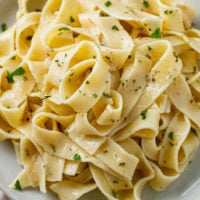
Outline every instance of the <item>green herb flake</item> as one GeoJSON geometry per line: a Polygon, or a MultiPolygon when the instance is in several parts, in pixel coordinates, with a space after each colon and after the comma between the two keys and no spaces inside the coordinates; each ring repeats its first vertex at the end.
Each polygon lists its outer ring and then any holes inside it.
{"type": "Polygon", "coordinates": [[[173,54],[175,58],[175,62],[178,62],[179,57],[176,52],[173,52],[173,54]]]}
{"type": "Polygon", "coordinates": [[[110,191],[112,192],[112,196],[116,198],[117,196],[116,191],[114,190],[110,191]]]}
{"type": "Polygon", "coordinates": [[[170,133],[169,131],[168,137],[170,140],[174,140],[174,132],[172,130],[170,133]]]}
{"type": "Polygon", "coordinates": [[[119,28],[115,25],[113,25],[112,27],[112,31],[113,30],[119,31],[119,28]]]}
{"type": "Polygon", "coordinates": [[[158,28],[149,36],[152,38],[162,38],[162,34],[160,28],[158,28]]]}
{"type": "Polygon", "coordinates": [[[47,99],[51,97],[50,95],[46,95],[43,97],[43,99],[47,99]]]}
{"type": "Polygon", "coordinates": [[[174,13],[173,12],[173,10],[166,10],[163,12],[167,15],[174,13]]]}
{"type": "Polygon", "coordinates": [[[87,80],[85,83],[86,84],[90,84],[90,81],[87,80]]]}
{"type": "Polygon", "coordinates": [[[71,30],[67,27],[62,27],[57,30],[59,31],[66,31],[71,30]]]}
{"type": "Polygon", "coordinates": [[[148,46],[148,50],[151,51],[152,49],[152,47],[150,46],[148,46]]]}
{"type": "Polygon", "coordinates": [[[81,155],[80,154],[76,154],[73,156],[73,160],[77,161],[81,161],[81,155]]]}
{"type": "Polygon", "coordinates": [[[16,56],[13,56],[9,59],[13,60],[16,60],[16,56]]]}
{"type": "Polygon", "coordinates": [[[111,98],[112,96],[110,94],[103,92],[103,96],[106,98],[111,98]]]}
{"type": "Polygon", "coordinates": [[[49,144],[49,147],[54,151],[52,152],[56,152],[56,148],[54,144],[49,144]]]}
{"type": "Polygon", "coordinates": [[[124,167],[125,166],[125,162],[123,162],[119,163],[119,165],[120,167],[124,167]]]}
{"type": "Polygon", "coordinates": [[[109,1],[107,1],[103,4],[107,7],[111,6],[112,4],[112,2],[108,0],[109,1]]]}
{"type": "Polygon", "coordinates": [[[1,26],[1,28],[2,32],[6,31],[7,27],[7,24],[6,23],[2,23],[1,26]]]}
{"type": "Polygon", "coordinates": [[[19,180],[16,180],[15,185],[15,189],[21,191],[22,191],[22,188],[19,180]]]}
{"type": "Polygon", "coordinates": [[[24,76],[23,75],[23,79],[24,81],[28,80],[28,77],[24,76]]]}
{"type": "Polygon", "coordinates": [[[118,184],[120,182],[118,180],[114,180],[112,181],[114,184],[118,184]]]}
{"type": "Polygon", "coordinates": [[[98,96],[95,92],[93,95],[94,98],[97,98],[98,96]]]}
{"type": "Polygon", "coordinates": [[[8,72],[7,76],[6,76],[8,83],[14,83],[14,81],[13,77],[16,76],[25,74],[25,71],[23,67],[21,67],[17,68],[15,71],[11,72],[8,72]]]}
{"type": "Polygon", "coordinates": [[[148,1],[144,0],[143,3],[144,7],[147,8],[150,6],[148,1]]]}
{"type": "Polygon", "coordinates": [[[70,17],[70,21],[71,23],[75,22],[75,20],[71,15],[70,17]]]}
{"type": "Polygon", "coordinates": [[[106,13],[100,12],[99,16],[100,15],[102,17],[106,17],[110,16],[110,15],[106,13]]]}
{"type": "Polygon", "coordinates": [[[143,120],[146,119],[147,115],[148,109],[143,110],[140,114],[141,116],[141,117],[143,120]]]}
{"type": "Polygon", "coordinates": [[[151,56],[148,54],[146,54],[146,57],[149,59],[151,59],[151,56]]]}
{"type": "Polygon", "coordinates": [[[68,129],[67,127],[64,131],[65,134],[68,135],[70,134],[68,129]]]}

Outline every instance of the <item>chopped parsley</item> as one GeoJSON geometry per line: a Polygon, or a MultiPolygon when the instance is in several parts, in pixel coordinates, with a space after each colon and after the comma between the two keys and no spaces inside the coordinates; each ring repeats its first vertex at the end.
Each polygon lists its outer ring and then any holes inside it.
{"type": "Polygon", "coordinates": [[[111,6],[112,4],[112,2],[108,0],[109,1],[107,1],[103,4],[107,7],[111,6]]]}
{"type": "Polygon", "coordinates": [[[25,71],[23,67],[21,67],[17,68],[15,71],[11,72],[8,72],[7,76],[6,76],[8,83],[14,83],[14,81],[13,77],[16,76],[25,74],[25,71]]]}
{"type": "Polygon", "coordinates": [[[20,192],[22,189],[22,188],[19,180],[16,180],[15,185],[15,189],[19,190],[20,192]]]}
{"type": "Polygon", "coordinates": [[[86,84],[90,84],[90,82],[88,80],[84,83],[86,84]]]}
{"type": "Polygon", "coordinates": [[[71,30],[67,27],[62,27],[57,30],[60,31],[67,30],[65,31],[71,30]]]}
{"type": "Polygon", "coordinates": [[[118,184],[120,182],[118,180],[114,180],[112,181],[114,184],[118,184]]]}
{"type": "Polygon", "coordinates": [[[148,50],[151,51],[152,49],[152,47],[150,46],[148,46],[148,50]]]}
{"type": "Polygon", "coordinates": [[[111,98],[112,96],[110,94],[103,92],[103,96],[107,98],[111,98]]]}
{"type": "Polygon", "coordinates": [[[94,98],[97,98],[98,96],[95,92],[93,95],[94,98]]]}
{"type": "Polygon", "coordinates": [[[150,6],[148,1],[144,0],[143,3],[144,7],[147,8],[150,6]]]}
{"type": "Polygon", "coordinates": [[[49,147],[54,151],[52,152],[56,152],[56,148],[54,144],[49,144],[49,147]]]}
{"type": "Polygon", "coordinates": [[[43,99],[47,99],[51,97],[50,95],[46,95],[43,97],[43,99]]]}
{"type": "Polygon", "coordinates": [[[163,12],[167,15],[174,13],[173,12],[173,10],[166,10],[163,12]]]}
{"type": "Polygon", "coordinates": [[[68,129],[67,127],[64,131],[65,134],[68,135],[70,134],[68,130],[68,129]]]}
{"type": "Polygon", "coordinates": [[[179,57],[176,52],[173,52],[173,54],[175,58],[175,62],[178,62],[179,57]]]}
{"type": "Polygon", "coordinates": [[[148,110],[149,109],[146,109],[144,110],[140,113],[141,117],[143,120],[146,119],[147,114],[148,110]]]}
{"type": "Polygon", "coordinates": [[[16,56],[13,56],[9,59],[13,60],[16,60],[16,56]]]}
{"type": "Polygon", "coordinates": [[[75,22],[75,20],[71,15],[70,17],[70,21],[71,23],[75,22]]]}
{"type": "Polygon", "coordinates": [[[124,167],[125,166],[125,162],[123,162],[119,163],[119,165],[120,167],[124,167]]]}
{"type": "Polygon", "coordinates": [[[2,23],[1,26],[1,28],[2,32],[6,31],[7,27],[7,24],[6,23],[2,23]]]}
{"type": "Polygon", "coordinates": [[[23,79],[25,82],[28,78],[29,77],[23,76],[23,79]]]}
{"type": "Polygon", "coordinates": [[[76,154],[73,156],[73,160],[77,161],[81,161],[81,155],[80,154],[76,154]]]}
{"type": "Polygon", "coordinates": [[[115,25],[113,25],[112,27],[112,31],[113,30],[119,31],[119,28],[115,25]]]}
{"type": "Polygon", "coordinates": [[[152,38],[162,38],[162,34],[160,28],[158,28],[149,36],[152,38]]]}
{"type": "Polygon", "coordinates": [[[170,140],[174,140],[174,132],[172,130],[168,135],[168,137],[170,140]]]}
{"type": "Polygon", "coordinates": [[[117,196],[116,191],[114,190],[110,191],[112,192],[112,196],[116,198],[117,196]]]}

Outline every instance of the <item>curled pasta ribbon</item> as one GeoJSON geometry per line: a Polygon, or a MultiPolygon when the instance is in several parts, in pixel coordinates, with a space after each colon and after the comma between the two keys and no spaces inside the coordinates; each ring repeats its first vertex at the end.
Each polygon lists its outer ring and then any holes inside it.
{"type": "Polygon", "coordinates": [[[79,25],[78,20],[78,13],[80,13],[81,9],[79,1],[77,0],[72,1],[68,0],[59,0],[57,1],[53,0],[49,0],[45,5],[43,9],[44,10],[41,19],[43,24],[55,23],[63,23],[71,25],[78,26],[79,25]],[[68,11],[68,8],[72,8],[66,14],[66,8],[68,11]],[[71,21],[70,19],[74,18],[71,21]],[[72,22],[73,21],[73,24],[72,22]]]}
{"type": "Polygon", "coordinates": [[[37,84],[38,90],[42,90],[40,89],[43,88],[45,84],[44,76],[47,74],[49,66],[48,67],[49,63],[48,61],[29,61],[28,59],[27,63],[29,67],[30,72],[32,76],[37,84]]]}
{"type": "Polygon", "coordinates": [[[131,62],[124,70],[120,80],[120,84],[117,90],[122,96],[123,98],[123,105],[122,118],[125,118],[134,106],[141,95],[146,85],[146,74],[148,74],[150,70],[152,62],[145,56],[139,52],[135,52],[135,59],[133,63],[131,62]]]}
{"type": "Polygon", "coordinates": [[[171,86],[169,88],[167,92],[168,92],[169,97],[172,102],[177,108],[179,110],[185,114],[199,127],[200,127],[199,118],[200,113],[198,104],[195,102],[191,93],[191,91],[185,80],[183,76],[178,76],[171,86]]]}
{"type": "Polygon", "coordinates": [[[81,62],[75,65],[68,70],[65,75],[60,85],[59,90],[59,95],[63,102],[69,105],[77,112],[85,112],[89,110],[98,100],[100,98],[104,91],[107,91],[108,85],[110,81],[110,76],[109,69],[107,65],[101,57],[97,48],[93,43],[84,42],[79,45],[78,49],[82,48],[90,50],[88,53],[92,56],[92,55],[96,56],[96,59],[89,59],[81,62]]]}
{"type": "Polygon", "coordinates": [[[112,2],[112,6],[107,7],[103,4],[106,3],[103,1],[97,0],[95,1],[99,8],[110,15],[111,16],[117,18],[121,20],[125,20],[131,22],[135,22],[142,25],[145,24],[145,25],[143,28],[150,34],[155,31],[158,27],[161,28],[162,21],[160,17],[156,16],[146,12],[141,11],[139,8],[135,7],[132,8],[125,5],[125,4],[118,0],[113,0],[112,2]]]}
{"type": "MultiPolygon", "coordinates": [[[[134,119],[138,116],[139,116],[141,112],[149,107],[160,95],[162,93],[166,90],[178,75],[180,73],[182,66],[182,62],[175,55],[172,48],[170,43],[167,41],[156,41],[149,44],[155,51],[152,51],[152,56],[155,56],[155,61],[154,59],[152,64],[152,68],[149,74],[149,81],[138,101],[133,108],[129,114],[128,113],[127,120],[119,127],[123,126],[134,119]],[[159,50],[155,47],[159,44],[160,49],[159,50]],[[148,99],[148,101],[145,100],[148,99]]],[[[144,45],[144,46],[140,48],[143,49],[144,53],[148,52],[148,46],[144,45]]]]}
{"type": "Polygon", "coordinates": [[[90,169],[93,177],[97,185],[100,190],[108,199],[117,200],[117,192],[119,192],[121,190],[125,189],[127,190],[131,185],[130,181],[124,180],[120,177],[111,175],[112,174],[107,173],[102,170],[98,168],[93,165],[90,165],[90,169]],[[116,183],[118,183],[117,186],[116,188],[116,183]],[[113,183],[114,181],[115,185],[113,183]],[[126,184],[126,189],[125,187],[126,184]]]}
{"type": "Polygon", "coordinates": [[[150,179],[150,184],[153,189],[157,191],[161,191],[165,189],[168,185],[175,181],[180,175],[180,173],[177,173],[164,168],[162,169],[154,163],[152,161],[151,163],[152,167],[154,170],[155,175],[151,181],[150,179]]]}
{"type": "MultiPolygon", "coordinates": [[[[48,71],[47,78],[47,85],[49,85],[54,87],[57,89],[59,88],[61,80],[62,80],[68,70],[69,70],[74,66],[81,62],[97,58],[98,51],[94,45],[94,44],[88,41],[85,41],[80,43],[79,42],[78,46],[73,46],[73,48],[66,50],[62,52],[58,52],[51,63],[48,71]]],[[[57,99],[54,100],[57,102],[57,99]]],[[[46,90],[48,89],[47,87],[46,90]]]]}
{"type": "Polygon", "coordinates": [[[65,129],[69,126],[72,121],[74,117],[75,116],[62,117],[58,117],[57,115],[49,113],[42,112],[37,114],[36,114],[33,119],[33,136],[36,141],[48,152],[54,155],[57,155],[61,157],[67,157],[68,159],[72,159],[73,157],[73,152],[70,152],[69,149],[72,148],[73,150],[72,146],[76,146],[75,145],[66,134],[63,133],[65,129]],[[62,124],[62,128],[60,131],[59,128],[58,121],[62,124]],[[53,122],[53,126],[48,127],[48,122],[51,124],[50,122],[53,122]],[[68,151],[69,152],[65,155],[64,156],[64,151],[68,151]],[[68,144],[67,146],[65,145],[68,144]],[[68,150],[67,148],[68,145],[68,150]]]}
{"type": "Polygon", "coordinates": [[[8,30],[8,31],[1,34],[0,39],[0,56],[2,57],[7,56],[11,53],[10,52],[14,51],[14,44],[15,30],[15,26],[13,26],[13,27],[8,30]]]}
{"type": "Polygon", "coordinates": [[[87,112],[83,114],[77,114],[73,125],[69,128],[69,137],[83,148],[90,154],[93,155],[106,140],[106,137],[102,137],[105,136],[108,134],[108,130],[103,131],[105,132],[100,131],[93,126],[88,120],[87,112]]]}
{"type": "Polygon", "coordinates": [[[38,26],[40,19],[40,13],[29,13],[31,14],[24,15],[18,22],[16,26],[16,45],[18,53],[21,56],[25,56],[27,53],[30,47],[33,37],[34,34],[38,26]]]}
{"type": "MultiPolygon", "coordinates": [[[[184,48],[182,49],[183,53],[184,51],[189,49],[191,48],[195,51],[199,53],[200,53],[200,47],[199,43],[200,39],[200,31],[198,30],[189,29],[184,32],[168,31],[166,32],[167,34],[176,36],[176,41],[179,40],[179,46],[182,40],[182,46],[184,43],[184,48]]],[[[178,43],[177,41],[176,44],[178,43]]]]}
{"type": "Polygon", "coordinates": [[[46,176],[46,180],[51,182],[58,181],[62,181],[63,172],[65,163],[65,160],[62,158],[57,157],[52,155],[48,153],[44,153],[44,164],[46,176]]]}
{"type": "Polygon", "coordinates": [[[21,182],[20,183],[21,189],[28,187],[37,187],[39,186],[41,191],[45,193],[46,192],[46,188],[45,171],[43,164],[43,160],[42,160],[41,156],[37,150],[34,145],[28,138],[22,137],[20,141],[20,153],[19,151],[20,160],[21,160],[24,167],[23,171],[19,174],[11,185],[10,187],[15,188],[15,184],[17,180],[21,182]]]}
{"type": "Polygon", "coordinates": [[[190,129],[190,123],[189,119],[179,114],[176,114],[172,119],[166,131],[166,133],[163,142],[163,147],[160,152],[159,159],[159,164],[161,167],[165,167],[169,169],[173,170],[177,172],[180,171],[179,160],[181,160],[184,158],[180,157],[185,155],[179,155],[183,152],[180,151],[181,147],[181,146],[186,139],[189,133],[190,129]],[[174,125],[180,124],[179,128],[177,129],[174,127],[178,127],[174,125]]]}
{"type": "Polygon", "coordinates": [[[24,168],[12,183],[11,187],[17,189],[16,185],[20,183],[22,189],[29,187],[39,187],[45,194],[47,181],[49,187],[62,200],[77,200],[83,195],[97,188],[101,191],[105,198],[113,200],[141,200],[141,193],[148,182],[154,189],[160,191],[177,179],[184,170],[192,156],[199,146],[200,113],[199,106],[200,78],[199,66],[200,44],[200,32],[190,26],[194,16],[193,10],[186,4],[170,0],[150,0],[146,1],[114,0],[53,0],[43,1],[19,0],[18,5],[17,21],[15,25],[0,35],[0,140],[11,139],[16,152],[17,160],[24,168]],[[36,5],[42,9],[35,12],[36,5]]]}
{"type": "Polygon", "coordinates": [[[129,180],[133,179],[132,178],[138,163],[138,159],[136,156],[132,155],[127,152],[111,139],[108,139],[98,150],[95,155],[96,159],[97,158],[104,163],[109,167],[115,172],[121,176],[129,180]]]}
{"type": "MultiPolygon", "coordinates": [[[[127,193],[129,194],[128,197],[134,199],[141,199],[141,194],[143,189],[148,182],[153,179],[154,175],[154,172],[149,162],[143,152],[143,151],[139,145],[133,140],[129,138],[119,142],[119,145],[123,148],[129,153],[137,157],[139,161],[135,171],[135,175],[132,180],[132,182],[134,186],[131,194],[127,193]]],[[[122,195],[127,195],[126,193],[122,193],[122,195]]]]}
{"type": "Polygon", "coordinates": [[[53,26],[48,27],[48,29],[43,36],[43,40],[44,45],[47,49],[52,50],[58,52],[70,49],[74,47],[76,43],[80,42],[84,40],[92,41],[96,41],[97,40],[92,34],[87,31],[87,29],[82,28],[78,28],[74,27],[64,24],[58,24],[53,26]]]}
{"type": "Polygon", "coordinates": [[[114,135],[115,140],[123,140],[129,137],[138,137],[142,138],[151,139],[157,136],[158,132],[160,115],[158,108],[154,107],[152,107],[147,110],[146,110],[142,112],[146,112],[145,116],[142,113],[131,123],[123,129],[118,132],[114,135]],[[145,117],[145,121],[144,118],[144,116],[145,117]]]}
{"type": "Polygon", "coordinates": [[[103,96],[106,96],[106,98],[112,98],[113,102],[112,104],[108,104],[105,108],[104,110],[97,119],[96,122],[101,125],[111,125],[115,123],[121,119],[122,110],[123,106],[123,102],[122,97],[119,93],[115,91],[111,91],[110,96],[107,94],[103,93],[103,96]]]}
{"type": "Polygon", "coordinates": [[[97,188],[96,184],[92,183],[78,183],[74,181],[65,180],[60,182],[52,184],[50,187],[50,188],[53,192],[57,193],[60,199],[62,200],[66,199],[71,200],[75,200],[79,199],[82,195],[89,192],[97,188]]]}
{"type": "Polygon", "coordinates": [[[23,69],[23,76],[13,77],[12,83],[9,83],[12,81],[8,79],[9,75],[13,73],[13,72],[8,71],[6,76],[5,72],[2,75],[8,78],[5,79],[7,80],[3,79],[2,80],[7,82],[6,86],[10,85],[9,86],[5,91],[1,91],[4,92],[1,94],[0,101],[1,115],[11,126],[16,127],[23,123],[23,118],[27,104],[27,94],[30,94],[35,84],[32,77],[27,65],[22,63],[23,67],[19,68],[17,68],[14,70],[23,69]],[[24,79],[28,80],[27,81],[26,83],[24,79]]]}
{"type": "Polygon", "coordinates": [[[22,134],[18,131],[14,129],[12,129],[14,128],[10,126],[12,125],[10,125],[2,118],[0,118],[1,122],[0,129],[0,141],[2,141],[8,139],[20,139],[21,136],[22,138],[22,134]]]}
{"type": "Polygon", "coordinates": [[[74,115],[70,116],[58,116],[52,113],[41,112],[36,114],[35,114],[33,118],[33,126],[31,127],[33,132],[32,135],[34,141],[45,149],[45,153],[46,152],[52,155],[72,161],[74,160],[74,156],[76,155],[80,155],[82,163],[83,162],[90,162],[104,169],[108,170],[106,166],[100,161],[98,161],[95,157],[91,157],[88,153],[77,144],[73,141],[72,141],[68,135],[69,133],[70,135],[70,129],[68,129],[74,118],[74,115]],[[53,122],[53,126],[51,126],[51,122],[53,122]],[[47,123],[49,122],[50,124],[47,123]]]}
{"type": "Polygon", "coordinates": [[[22,124],[24,115],[26,109],[27,103],[25,100],[20,106],[13,108],[7,108],[7,106],[1,102],[0,107],[1,112],[0,113],[2,118],[8,122],[10,126],[15,127],[20,126],[22,124]]]}
{"type": "Polygon", "coordinates": [[[117,19],[110,17],[99,17],[96,23],[98,23],[98,26],[102,35],[100,35],[99,41],[101,45],[101,52],[104,57],[107,61],[109,63],[113,63],[111,64],[119,69],[123,66],[123,65],[133,49],[134,45],[134,44],[131,38],[117,19]]]}

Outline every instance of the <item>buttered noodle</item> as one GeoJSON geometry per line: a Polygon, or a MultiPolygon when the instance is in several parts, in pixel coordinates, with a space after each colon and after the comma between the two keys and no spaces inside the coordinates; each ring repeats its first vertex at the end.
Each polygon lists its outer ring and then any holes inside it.
{"type": "Polygon", "coordinates": [[[199,145],[200,113],[200,75],[198,63],[200,56],[200,31],[191,27],[195,12],[192,8],[183,2],[171,0],[150,0],[146,1],[114,0],[47,0],[42,10],[28,11],[26,0],[18,0],[17,22],[12,27],[0,35],[0,140],[12,140],[15,149],[18,161],[24,168],[10,186],[20,191],[28,187],[39,187],[41,192],[46,193],[47,185],[62,200],[76,200],[84,194],[98,188],[109,200],[139,200],[143,189],[146,184],[150,184],[152,188],[158,191],[164,190],[167,186],[177,179],[184,170],[199,145]]]}

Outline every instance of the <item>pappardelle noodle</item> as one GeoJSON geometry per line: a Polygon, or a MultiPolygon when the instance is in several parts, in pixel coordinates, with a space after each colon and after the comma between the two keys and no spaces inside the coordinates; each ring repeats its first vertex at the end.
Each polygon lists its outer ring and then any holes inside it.
{"type": "Polygon", "coordinates": [[[155,190],[160,191],[176,180],[184,170],[199,146],[200,114],[200,73],[199,69],[200,49],[200,31],[194,28],[192,23],[195,16],[193,8],[183,2],[170,0],[46,0],[41,8],[29,9],[30,0],[18,0],[17,20],[13,26],[0,34],[0,140],[11,140],[16,152],[17,160],[23,169],[10,186],[20,191],[28,187],[38,187],[43,194],[49,189],[56,193],[60,200],[77,200],[83,195],[98,188],[108,200],[140,200],[143,189],[147,183],[155,190]]]}

